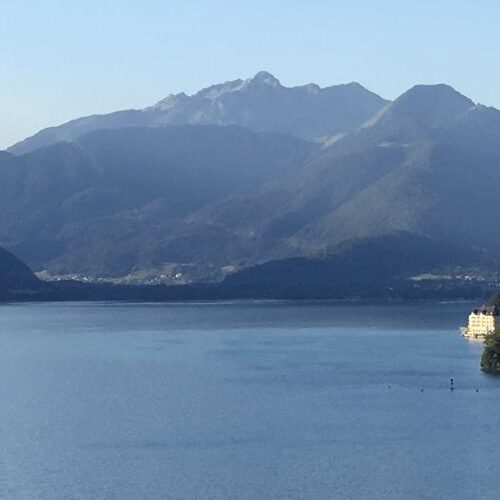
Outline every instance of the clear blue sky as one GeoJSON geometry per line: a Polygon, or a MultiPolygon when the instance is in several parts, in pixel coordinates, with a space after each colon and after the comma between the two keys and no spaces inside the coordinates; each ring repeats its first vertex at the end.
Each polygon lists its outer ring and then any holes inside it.
{"type": "Polygon", "coordinates": [[[210,84],[240,77],[247,78],[262,69],[270,71],[286,85],[304,84],[313,81],[323,86],[338,83],[356,81],[387,98],[393,98],[416,83],[446,82],[479,102],[500,107],[500,2],[492,0],[230,0],[0,0],[0,149],[47,126],[54,125],[82,115],[150,105],[169,93],[183,91],[190,93],[210,84]]]}

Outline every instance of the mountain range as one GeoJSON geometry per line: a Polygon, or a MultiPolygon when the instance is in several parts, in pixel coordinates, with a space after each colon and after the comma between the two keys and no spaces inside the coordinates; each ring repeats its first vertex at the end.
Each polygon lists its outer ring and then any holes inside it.
{"type": "Polygon", "coordinates": [[[179,283],[226,280],[228,287],[270,289],[278,283],[289,288],[299,284],[319,290],[336,283],[348,292],[351,281],[365,286],[426,273],[445,274],[460,269],[496,272],[500,269],[500,240],[495,216],[500,208],[500,111],[476,103],[447,85],[417,85],[390,103],[355,83],[321,89],[314,84],[287,89],[271,74],[262,72],[250,79],[230,82],[205,89],[192,96],[172,95],[150,108],[79,119],[39,133],[0,154],[0,244],[21,257],[38,272],[46,275],[145,283],[179,283]]]}
{"type": "Polygon", "coordinates": [[[48,128],[11,147],[9,151],[19,154],[30,152],[41,147],[63,141],[72,141],[85,133],[97,130],[130,127],[161,127],[167,125],[232,125],[244,127],[257,131],[277,132],[312,141],[321,141],[333,135],[356,129],[388,102],[357,83],[352,83],[322,88],[315,84],[286,88],[270,73],[262,71],[246,81],[241,79],[205,88],[191,96],[182,93],[168,96],[152,106],[139,110],[126,110],[104,115],[95,115],[77,119],[57,127],[48,128]]]}

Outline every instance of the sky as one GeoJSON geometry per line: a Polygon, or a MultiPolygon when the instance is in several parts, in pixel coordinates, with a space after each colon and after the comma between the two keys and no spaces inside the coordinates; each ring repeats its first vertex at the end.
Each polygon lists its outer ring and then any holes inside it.
{"type": "Polygon", "coordinates": [[[386,98],[393,99],[417,83],[448,83],[477,102],[500,107],[500,2],[491,0],[250,0],[0,0],[0,150],[46,127],[56,125],[77,117],[151,105],[170,93],[192,93],[211,84],[238,78],[248,78],[260,70],[270,71],[286,86],[315,82],[322,86],[356,81],[386,98]]]}

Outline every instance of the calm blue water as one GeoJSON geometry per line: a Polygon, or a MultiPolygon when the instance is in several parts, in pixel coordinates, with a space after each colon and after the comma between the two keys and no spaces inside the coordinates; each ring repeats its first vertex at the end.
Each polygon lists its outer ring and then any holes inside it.
{"type": "Polygon", "coordinates": [[[490,499],[497,498],[499,451],[500,379],[484,376],[478,369],[481,345],[461,339],[456,328],[464,322],[471,303],[392,305],[261,303],[227,303],[221,304],[163,305],[67,304],[0,306],[0,498],[9,500],[128,499],[396,499],[490,499]],[[449,390],[451,376],[455,381],[455,392],[449,390]]]}

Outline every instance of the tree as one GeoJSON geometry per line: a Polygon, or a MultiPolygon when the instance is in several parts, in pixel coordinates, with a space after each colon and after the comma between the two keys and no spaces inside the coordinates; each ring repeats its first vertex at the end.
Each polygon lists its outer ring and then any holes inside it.
{"type": "Polygon", "coordinates": [[[484,343],[484,347],[483,352],[481,358],[481,369],[488,373],[500,374],[500,327],[497,326],[494,333],[487,336],[484,343]]]}
{"type": "Polygon", "coordinates": [[[490,306],[495,306],[500,308],[500,292],[494,292],[490,298],[489,303],[490,306]]]}

